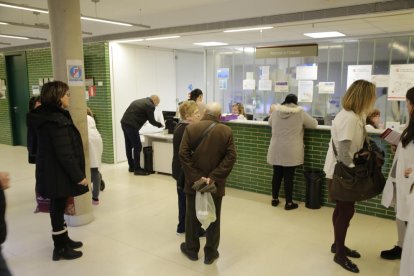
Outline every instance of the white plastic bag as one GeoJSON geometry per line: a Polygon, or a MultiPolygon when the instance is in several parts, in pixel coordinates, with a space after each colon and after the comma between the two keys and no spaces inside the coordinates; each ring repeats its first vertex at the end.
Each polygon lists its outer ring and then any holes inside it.
{"type": "Polygon", "coordinates": [[[206,192],[202,193],[197,191],[196,194],[195,207],[196,205],[196,214],[197,218],[200,222],[201,223],[203,228],[206,229],[209,227],[210,223],[214,222],[216,219],[216,212],[214,202],[210,192],[206,192]]]}

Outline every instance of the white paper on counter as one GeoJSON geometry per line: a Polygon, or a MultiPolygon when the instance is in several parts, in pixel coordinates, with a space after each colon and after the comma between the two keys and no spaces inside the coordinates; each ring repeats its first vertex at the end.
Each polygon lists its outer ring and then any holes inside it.
{"type": "Polygon", "coordinates": [[[319,82],[318,87],[319,94],[334,94],[335,88],[335,82],[319,82]]]}
{"type": "Polygon", "coordinates": [[[271,91],[272,89],[272,81],[270,80],[261,80],[263,79],[259,80],[259,86],[258,90],[263,91],[271,91]]]}
{"type": "Polygon", "coordinates": [[[255,80],[253,79],[245,79],[247,80],[243,80],[243,90],[254,90],[255,88],[255,80]]]}
{"type": "Polygon", "coordinates": [[[298,102],[312,102],[313,96],[313,81],[298,81],[298,102]]]}
{"type": "Polygon", "coordinates": [[[390,68],[389,86],[387,99],[393,101],[404,101],[406,97],[407,90],[414,86],[414,64],[401,64],[399,65],[391,65],[390,68]]]}
{"type": "Polygon", "coordinates": [[[347,90],[351,84],[355,81],[361,79],[366,80],[371,82],[372,80],[372,74],[371,76],[372,69],[372,65],[349,65],[348,67],[347,80],[347,90]]]}

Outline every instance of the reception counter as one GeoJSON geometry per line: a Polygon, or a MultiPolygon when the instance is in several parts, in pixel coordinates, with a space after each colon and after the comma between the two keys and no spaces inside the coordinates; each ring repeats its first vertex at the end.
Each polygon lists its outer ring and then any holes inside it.
{"type": "MultiPolygon", "coordinates": [[[[271,166],[266,162],[267,151],[271,136],[271,129],[267,122],[251,121],[241,121],[238,120],[225,123],[232,128],[237,151],[237,161],[227,181],[227,187],[231,187],[235,188],[269,195],[269,207],[271,199],[271,184],[273,171],[271,166]]],[[[304,165],[297,168],[295,176],[295,181],[293,195],[294,200],[301,201],[305,201],[306,195],[306,185],[304,177],[304,170],[312,169],[323,170],[326,154],[330,139],[330,126],[318,126],[317,129],[306,129],[304,138],[305,148],[305,158],[304,165]]],[[[382,207],[380,203],[380,196],[363,202],[358,202],[355,207],[357,212],[375,216],[393,219],[395,215],[393,210],[382,207]]],[[[392,163],[392,157],[388,143],[383,141],[378,137],[381,131],[375,130],[368,133],[386,153],[386,161],[383,167],[383,173],[387,177],[392,163]]],[[[327,186],[325,180],[322,187],[322,205],[327,206],[333,206],[335,205],[327,200],[327,186]]],[[[283,184],[281,190],[281,197],[284,197],[283,184]]]]}

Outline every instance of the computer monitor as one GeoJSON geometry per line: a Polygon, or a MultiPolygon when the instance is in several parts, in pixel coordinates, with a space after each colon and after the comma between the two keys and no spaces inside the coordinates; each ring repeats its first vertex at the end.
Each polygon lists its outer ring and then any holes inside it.
{"type": "Polygon", "coordinates": [[[246,119],[249,120],[253,120],[253,114],[246,114],[246,119]]]}

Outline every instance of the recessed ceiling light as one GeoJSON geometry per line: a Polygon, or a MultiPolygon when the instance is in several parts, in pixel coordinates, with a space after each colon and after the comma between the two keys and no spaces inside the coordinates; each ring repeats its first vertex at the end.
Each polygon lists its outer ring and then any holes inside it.
{"type": "Polygon", "coordinates": [[[4,22],[0,22],[0,25],[10,25],[8,23],[4,22]]]}
{"type": "Polygon", "coordinates": [[[181,36],[165,36],[163,37],[156,37],[148,38],[144,39],[147,41],[156,40],[171,39],[178,38],[181,36]]]}
{"type": "Polygon", "coordinates": [[[194,45],[203,46],[221,46],[228,45],[228,43],[218,42],[202,42],[198,43],[193,43],[194,45]]]}
{"type": "Polygon", "coordinates": [[[10,38],[19,39],[25,39],[23,40],[29,39],[28,37],[18,36],[10,35],[6,35],[0,34],[0,37],[10,38]]]}
{"type": "Polygon", "coordinates": [[[313,38],[324,38],[337,37],[341,37],[346,36],[345,34],[335,31],[331,31],[333,32],[324,32],[308,33],[304,33],[304,35],[313,38]]]}
{"type": "Polygon", "coordinates": [[[249,31],[264,30],[271,29],[274,27],[270,26],[267,26],[263,27],[258,27],[250,28],[234,29],[225,30],[222,32],[238,32],[249,31]]]}

